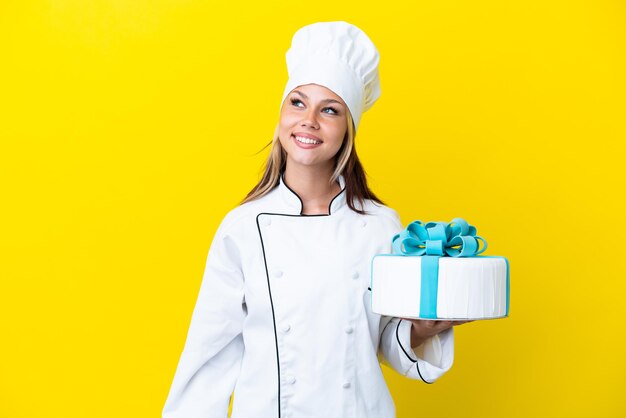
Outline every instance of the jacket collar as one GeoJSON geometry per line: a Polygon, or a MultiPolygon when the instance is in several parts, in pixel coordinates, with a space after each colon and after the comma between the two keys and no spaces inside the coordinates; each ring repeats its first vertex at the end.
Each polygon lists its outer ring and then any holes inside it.
{"type": "MultiPolygon", "coordinates": [[[[284,173],[281,173],[280,180],[278,188],[280,197],[285,203],[288,208],[290,214],[296,214],[304,216],[321,216],[319,215],[302,215],[303,205],[301,198],[284,182],[284,173]]],[[[341,189],[341,191],[331,200],[328,215],[334,214],[341,208],[346,205],[345,179],[341,174],[338,179],[341,189]]]]}

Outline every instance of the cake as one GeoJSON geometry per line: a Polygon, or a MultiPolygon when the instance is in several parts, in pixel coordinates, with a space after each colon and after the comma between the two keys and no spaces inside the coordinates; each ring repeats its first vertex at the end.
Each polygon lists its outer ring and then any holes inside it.
{"type": "Polygon", "coordinates": [[[492,319],[506,317],[509,313],[509,263],[506,257],[478,255],[486,249],[486,240],[476,235],[476,229],[461,218],[455,218],[451,223],[414,221],[403,231],[392,238],[393,254],[377,254],[371,260],[371,303],[373,312],[383,315],[407,318],[439,320],[461,320],[492,319]],[[479,241],[483,241],[483,248],[478,251],[479,241]]]}

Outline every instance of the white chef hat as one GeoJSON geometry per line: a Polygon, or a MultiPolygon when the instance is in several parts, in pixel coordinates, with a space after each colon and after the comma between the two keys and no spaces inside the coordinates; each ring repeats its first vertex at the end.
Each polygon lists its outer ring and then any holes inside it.
{"type": "Polygon", "coordinates": [[[293,36],[291,46],[286,55],[289,79],[284,90],[281,102],[281,109],[286,96],[297,86],[313,83],[324,86],[342,98],[350,110],[356,128],[358,128],[362,113],[369,109],[381,95],[378,69],[379,53],[372,41],[361,29],[344,21],[334,21],[332,22],[317,22],[300,28],[293,36]]]}

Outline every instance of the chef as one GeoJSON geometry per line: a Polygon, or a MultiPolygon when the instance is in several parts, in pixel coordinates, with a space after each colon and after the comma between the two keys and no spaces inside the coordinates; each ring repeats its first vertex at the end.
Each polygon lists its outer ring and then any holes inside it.
{"type": "MultiPolygon", "coordinates": [[[[397,212],[383,204],[368,187],[364,171],[355,151],[354,140],[361,116],[380,96],[377,49],[364,32],[345,21],[313,23],[298,30],[286,55],[289,78],[283,94],[278,123],[263,176],[241,204],[226,214],[215,234],[209,250],[201,286],[180,360],[162,414],[163,418],[225,418],[233,394],[232,418],[395,418],[395,407],[380,367],[382,362],[408,378],[433,383],[453,365],[453,326],[463,322],[414,320],[377,315],[371,311],[370,266],[373,255],[391,252],[391,238],[403,229],[397,212]]],[[[248,107],[259,100],[253,92],[245,102],[248,107]]]]}

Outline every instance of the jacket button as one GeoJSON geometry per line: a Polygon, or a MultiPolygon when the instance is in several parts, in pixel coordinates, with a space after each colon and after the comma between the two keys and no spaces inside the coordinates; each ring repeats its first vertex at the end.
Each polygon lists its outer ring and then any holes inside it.
{"type": "Polygon", "coordinates": [[[345,331],[347,334],[351,334],[353,332],[353,328],[349,326],[345,328],[345,331]]]}
{"type": "Polygon", "coordinates": [[[277,277],[281,277],[283,274],[283,272],[279,270],[277,270],[276,272],[275,270],[274,276],[277,277]]]}
{"type": "Polygon", "coordinates": [[[359,274],[356,270],[352,275],[353,280],[354,279],[358,279],[359,278],[359,274]]]}
{"type": "Polygon", "coordinates": [[[271,219],[268,217],[263,217],[261,221],[262,225],[267,226],[269,226],[271,223],[271,219]]]}
{"type": "Polygon", "coordinates": [[[343,388],[349,388],[351,386],[350,382],[347,381],[342,384],[343,388]]]}
{"type": "Polygon", "coordinates": [[[287,375],[285,378],[286,382],[290,384],[294,384],[296,380],[294,376],[290,375],[287,375]]]}
{"type": "Polygon", "coordinates": [[[290,329],[290,325],[288,324],[283,324],[281,328],[283,332],[288,332],[290,329]]]}

